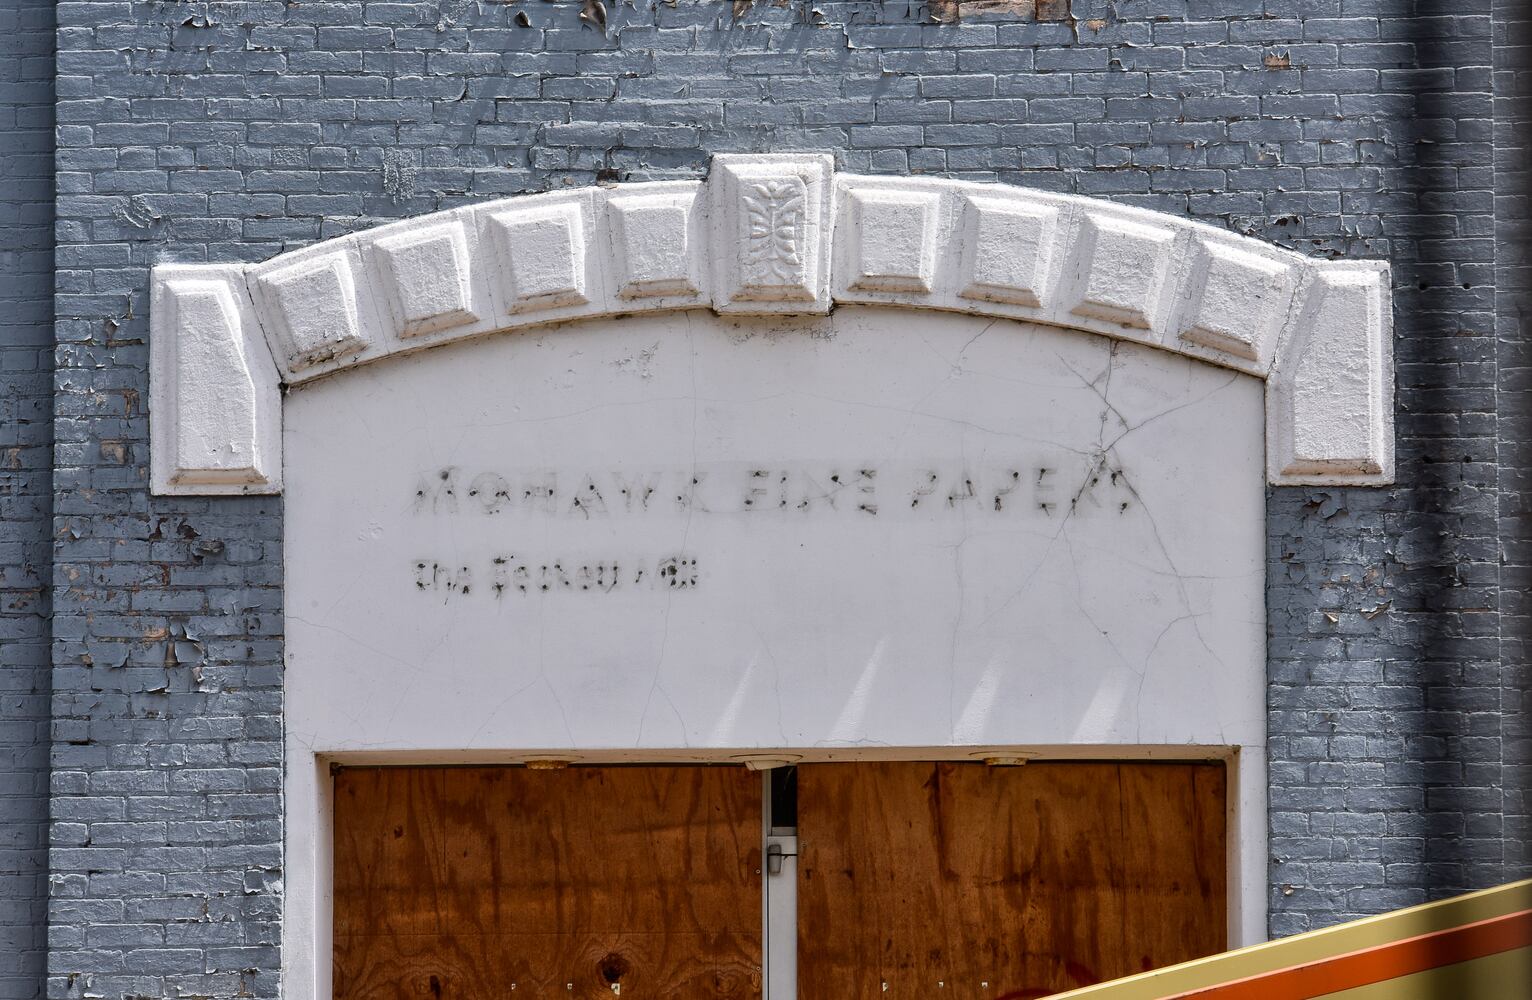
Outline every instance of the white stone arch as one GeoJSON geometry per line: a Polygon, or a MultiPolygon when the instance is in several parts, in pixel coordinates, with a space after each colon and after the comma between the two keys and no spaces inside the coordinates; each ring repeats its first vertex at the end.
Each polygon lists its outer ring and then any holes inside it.
{"type": "Polygon", "coordinates": [[[190,495],[273,494],[282,491],[281,389],[386,357],[521,327],[649,311],[710,308],[721,314],[827,313],[838,303],[878,304],[1024,320],[1144,343],[1266,379],[1266,469],[1273,484],[1383,485],[1394,478],[1392,328],[1388,265],[1382,262],[1320,260],[1168,214],[1032,189],[930,178],[837,174],[830,155],[718,155],[708,180],[640,183],[516,197],[426,215],[324,242],[253,265],[161,264],[153,270],[151,309],[151,487],[155,493],[190,495]]]}

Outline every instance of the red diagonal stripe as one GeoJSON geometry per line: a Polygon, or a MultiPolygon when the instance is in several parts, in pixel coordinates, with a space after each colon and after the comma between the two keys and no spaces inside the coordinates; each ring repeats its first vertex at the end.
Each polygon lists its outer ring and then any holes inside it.
{"type": "Polygon", "coordinates": [[[1512,913],[1256,975],[1226,983],[1167,996],[1166,1000],[1302,1000],[1397,978],[1532,945],[1532,909],[1512,913]]]}

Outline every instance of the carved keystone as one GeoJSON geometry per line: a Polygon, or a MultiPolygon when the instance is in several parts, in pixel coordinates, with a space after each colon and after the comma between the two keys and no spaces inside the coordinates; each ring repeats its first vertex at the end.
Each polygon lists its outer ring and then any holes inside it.
{"type": "Polygon", "coordinates": [[[735,313],[828,312],[830,305],[829,282],[829,251],[832,190],[830,183],[832,164],[830,156],[751,156],[718,156],[709,182],[715,232],[715,309],[735,313]]]}

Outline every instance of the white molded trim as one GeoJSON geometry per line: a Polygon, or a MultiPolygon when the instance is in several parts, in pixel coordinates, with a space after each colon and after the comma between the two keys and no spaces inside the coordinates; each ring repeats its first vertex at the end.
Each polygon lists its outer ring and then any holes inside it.
{"type": "Polygon", "coordinates": [[[826,313],[838,302],[941,309],[1044,323],[1148,344],[1268,379],[1267,466],[1273,484],[1382,485],[1394,481],[1392,323],[1389,268],[1383,262],[1318,260],[1209,226],[1150,210],[1022,188],[939,179],[838,175],[826,154],[719,155],[707,181],[656,182],[518,197],[418,217],[314,245],[256,265],[158,265],[151,276],[152,489],[165,495],[280,492],[280,386],[441,343],[527,326],[643,311],[706,307],[733,314],[826,313]]]}

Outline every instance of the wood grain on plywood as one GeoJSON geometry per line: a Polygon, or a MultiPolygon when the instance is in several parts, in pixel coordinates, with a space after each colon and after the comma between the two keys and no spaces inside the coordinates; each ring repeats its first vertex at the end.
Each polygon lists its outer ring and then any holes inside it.
{"type": "Polygon", "coordinates": [[[861,762],[805,765],[799,768],[799,997],[892,1000],[938,997],[1013,1000],[1036,997],[1212,953],[1225,948],[1224,770],[1221,764],[1034,763],[1014,769],[963,763],[861,762]]]}
{"type": "Polygon", "coordinates": [[[336,776],[335,941],[335,1000],[450,1000],[491,996],[603,1000],[619,994],[744,1000],[761,995],[760,777],[735,767],[581,767],[558,770],[487,768],[347,768],[336,776]]]}

